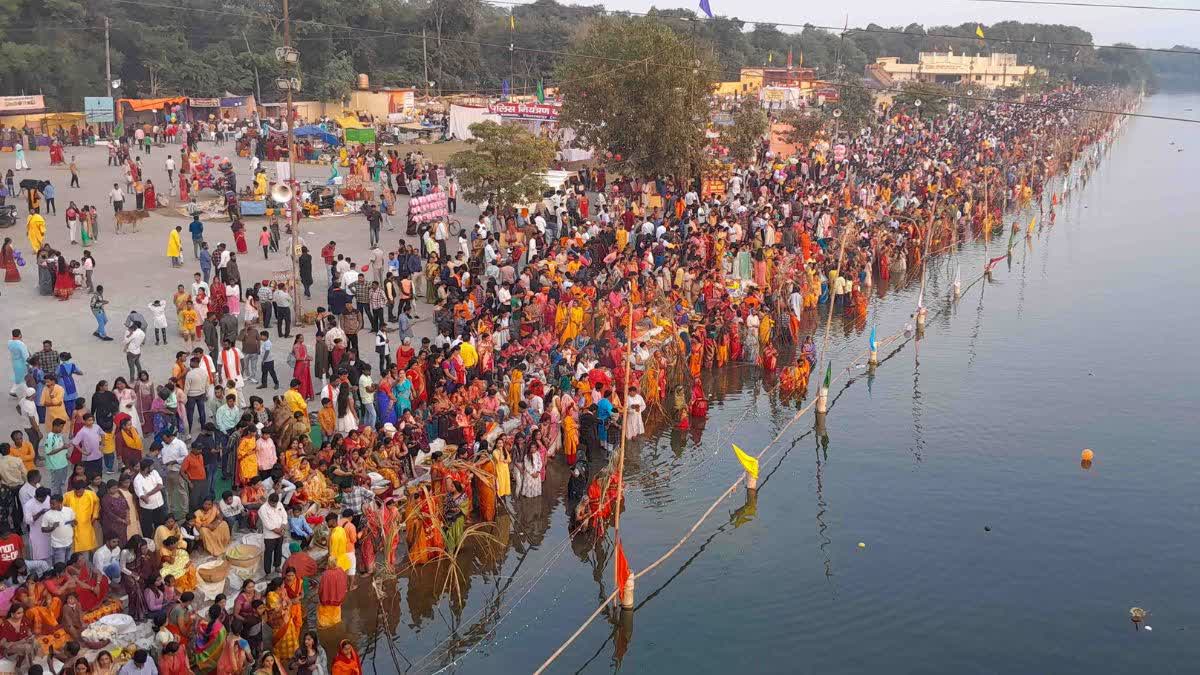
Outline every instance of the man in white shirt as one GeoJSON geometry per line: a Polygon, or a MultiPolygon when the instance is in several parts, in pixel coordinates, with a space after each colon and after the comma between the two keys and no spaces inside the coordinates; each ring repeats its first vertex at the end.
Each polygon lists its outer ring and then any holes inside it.
{"type": "Polygon", "coordinates": [[[233,381],[239,405],[245,407],[242,391],[245,383],[242,373],[242,360],[244,356],[240,349],[236,348],[231,340],[225,340],[223,344],[224,347],[218,356],[220,372],[226,385],[228,395],[228,383],[233,381]]]}
{"type": "Polygon", "coordinates": [[[193,355],[190,359],[190,368],[185,375],[183,385],[186,398],[186,410],[189,432],[195,429],[194,417],[197,411],[201,428],[207,421],[206,403],[209,389],[212,385],[209,375],[205,368],[201,367],[201,357],[193,355]]]}
{"type": "Polygon", "coordinates": [[[262,526],[265,550],[263,560],[264,570],[268,576],[279,572],[283,564],[282,550],[287,531],[288,519],[286,508],[282,503],[278,493],[272,492],[269,496],[266,503],[261,506],[258,511],[259,520],[262,526]]]}
{"type": "Polygon", "coordinates": [[[165,498],[163,493],[164,487],[163,479],[154,468],[154,462],[149,459],[143,459],[140,466],[140,471],[133,481],[134,492],[138,499],[139,517],[143,535],[148,539],[152,538],[157,527],[165,522],[167,513],[165,498]]]}
{"type": "Polygon", "coordinates": [[[249,526],[245,507],[239,496],[235,495],[230,490],[226,490],[223,494],[221,499],[217,504],[223,518],[229,526],[231,533],[237,531],[239,524],[243,529],[249,526]]]}
{"type": "Polygon", "coordinates": [[[118,183],[113,183],[113,189],[109,192],[108,197],[114,209],[114,213],[118,213],[122,211],[125,197],[123,192],[120,188],[118,183]]]}
{"type": "Polygon", "coordinates": [[[126,356],[129,373],[129,382],[136,382],[138,373],[143,370],[140,360],[143,344],[145,340],[145,333],[140,324],[135,323],[127,329],[127,333],[123,340],[123,350],[126,356]]]}
{"type": "Polygon", "coordinates": [[[361,424],[370,427],[374,427],[376,420],[376,414],[374,402],[376,387],[370,374],[371,370],[370,364],[361,363],[361,374],[358,379],[358,391],[361,404],[360,408],[361,414],[361,424]]]}
{"type": "Polygon", "coordinates": [[[71,508],[63,505],[63,499],[61,495],[52,495],[50,510],[42,516],[41,521],[42,532],[48,533],[51,547],[51,566],[60,562],[65,564],[72,553],[74,541],[74,525],[76,521],[76,515],[71,508]]]}
{"type": "Polygon", "coordinates": [[[181,467],[188,454],[188,447],[176,434],[169,428],[163,431],[163,442],[160,458],[167,472],[166,481],[166,494],[168,499],[170,511],[180,518],[186,513],[189,502],[188,485],[185,479],[181,475],[181,467]]]}
{"type": "Polygon", "coordinates": [[[438,254],[440,259],[445,260],[448,254],[447,241],[449,237],[448,225],[444,219],[439,219],[435,224],[433,230],[435,240],[439,248],[438,254]]]}
{"type": "Polygon", "coordinates": [[[194,276],[194,280],[191,286],[192,298],[196,297],[202,288],[205,292],[206,296],[210,294],[210,288],[208,283],[204,282],[200,273],[196,273],[194,276]]]}
{"type": "Polygon", "coordinates": [[[93,555],[93,564],[95,568],[103,573],[113,582],[119,581],[121,577],[120,559],[122,552],[119,541],[115,536],[107,540],[93,555]]]}

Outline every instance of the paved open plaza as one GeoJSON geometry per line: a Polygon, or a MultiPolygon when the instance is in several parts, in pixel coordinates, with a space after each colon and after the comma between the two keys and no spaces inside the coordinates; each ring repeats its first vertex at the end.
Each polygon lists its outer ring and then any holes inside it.
{"type": "MultiPolygon", "coordinates": [[[[121,167],[107,166],[107,147],[66,147],[68,164],[73,156],[80,170],[80,188],[69,188],[70,174],[67,166],[50,167],[47,151],[27,152],[31,170],[17,172],[16,182],[29,178],[51,181],[55,188],[57,213],[44,213],[47,224],[46,241],[73,261],[82,257],[83,246],[70,244],[64,213],[73,201],[77,206],[95,205],[100,218],[98,241],[87,246],[96,260],[95,282],[104,287],[108,304],[109,335],[117,339],[106,343],[93,336],[96,326],[86,289],[79,288],[67,302],[38,294],[36,261],[24,229],[27,211],[24,197],[9,198],[17,207],[17,225],[0,231],[0,235],[11,238],[25,260],[20,284],[0,284],[0,327],[6,340],[14,328],[20,329],[31,352],[41,349],[43,340],[52,340],[56,350],[69,352],[85,375],[77,380],[79,393],[89,399],[97,381],[128,374],[120,340],[126,315],[136,309],[149,319],[148,304],[157,299],[168,305],[169,345],[155,346],[149,328],[141,362],[157,384],[167,378],[176,352],[185,348],[175,325],[171,299],[179,283],[189,287],[199,266],[193,255],[187,228],[191,218],[184,214],[175,196],[169,194],[165,161],[170,154],[178,161],[179,145],[169,145],[141,155],[145,175],[157,185],[159,200],[168,202],[140,223],[138,232],[116,234],[108,195],[115,183],[125,186],[121,167]],[[183,225],[184,268],[173,268],[165,253],[170,230],[183,225]]],[[[319,249],[333,239],[339,252],[365,262],[368,257],[368,225],[361,213],[302,219],[299,234],[314,258],[312,297],[304,299],[300,310],[306,312],[326,303],[327,279],[319,249]]],[[[237,256],[244,290],[291,268],[284,234],[280,249],[265,260],[256,241],[268,218],[248,216],[245,220],[249,254],[237,256]]],[[[418,239],[403,235],[408,198],[402,195],[392,218],[393,230],[382,228],[382,249],[394,251],[400,241],[415,245],[418,239]]],[[[210,250],[222,241],[234,249],[228,216],[202,217],[210,250]]],[[[432,306],[418,302],[413,329],[417,339],[432,335],[432,306]]],[[[290,378],[284,359],[292,341],[280,342],[272,325],[277,372],[285,389],[290,378]]],[[[323,183],[330,175],[329,165],[297,165],[297,179],[323,183]]],[[[232,157],[239,185],[247,185],[251,179],[249,159],[232,157]]],[[[201,143],[200,152],[231,157],[234,145],[201,143]]],[[[14,405],[0,411],[0,427],[20,428],[14,405]]],[[[457,217],[465,223],[476,220],[478,209],[461,203],[457,217]]],[[[373,341],[363,342],[364,358],[374,364],[373,341]]],[[[4,359],[5,391],[12,383],[11,364],[4,359]]],[[[218,195],[208,189],[194,196],[200,201],[214,200],[218,195]]],[[[301,326],[291,332],[303,331],[311,342],[313,327],[301,326]]],[[[12,166],[12,155],[0,157],[0,166],[12,166]]],[[[126,198],[126,210],[132,207],[133,195],[126,198]]],[[[264,166],[273,174],[271,162],[264,166]]]]}

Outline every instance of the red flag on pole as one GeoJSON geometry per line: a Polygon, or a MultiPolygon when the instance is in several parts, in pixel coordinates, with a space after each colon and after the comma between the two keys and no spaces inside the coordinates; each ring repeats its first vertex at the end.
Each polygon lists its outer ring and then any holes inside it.
{"type": "Polygon", "coordinates": [[[618,586],[617,590],[619,599],[631,574],[628,562],[624,552],[621,540],[618,537],[616,545],[616,578],[618,586]]]}

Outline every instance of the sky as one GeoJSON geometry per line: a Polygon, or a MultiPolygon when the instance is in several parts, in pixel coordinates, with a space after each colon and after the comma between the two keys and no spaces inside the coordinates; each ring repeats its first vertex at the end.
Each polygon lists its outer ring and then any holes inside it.
{"type": "MultiPolygon", "coordinates": [[[[1139,46],[1165,48],[1180,44],[1200,46],[1200,11],[1184,12],[1137,9],[996,4],[969,0],[934,0],[901,3],[894,0],[843,0],[837,3],[801,3],[782,0],[756,0],[752,2],[735,2],[731,0],[710,0],[714,14],[739,18],[745,21],[761,20],[765,22],[809,23],[828,26],[841,26],[848,19],[850,27],[874,23],[885,26],[905,25],[915,22],[924,25],[955,25],[968,22],[981,22],[985,25],[1005,20],[1074,25],[1091,32],[1096,44],[1131,43],[1139,46]]],[[[698,12],[698,1],[598,0],[608,9],[644,12],[653,7],[691,9],[698,12]]],[[[1117,2],[1168,7],[1189,7],[1187,3],[1176,0],[1082,0],[1109,3],[1117,2]]],[[[596,4],[596,0],[579,0],[578,4],[596,4]]],[[[1200,1],[1189,6],[1200,10],[1200,1]]],[[[567,4],[576,4],[574,0],[566,0],[567,4]]]]}

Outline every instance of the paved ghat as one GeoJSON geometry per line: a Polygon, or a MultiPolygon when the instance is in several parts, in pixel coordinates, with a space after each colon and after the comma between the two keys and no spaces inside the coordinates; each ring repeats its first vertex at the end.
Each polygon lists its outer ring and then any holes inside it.
{"type": "MultiPolygon", "coordinates": [[[[36,257],[30,250],[25,228],[27,212],[24,196],[8,201],[18,205],[16,226],[0,231],[0,236],[10,237],[26,261],[20,284],[0,284],[0,329],[6,342],[13,328],[20,329],[31,352],[40,349],[43,340],[51,339],[56,350],[70,352],[85,375],[78,379],[78,392],[89,399],[97,381],[128,373],[120,341],[125,317],[135,308],[149,319],[148,304],[158,298],[168,306],[169,345],[155,347],[149,328],[141,362],[157,384],[168,377],[175,353],[185,348],[175,324],[172,297],[179,283],[188,289],[199,266],[192,253],[187,227],[191,219],[180,213],[176,198],[167,194],[166,157],[178,158],[179,146],[170,145],[141,155],[146,176],[156,184],[160,200],[170,203],[140,223],[138,233],[116,234],[108,195],[115,182],[125,187],[121,168],[107,165],[107,147],[69,147],[64,150],[68,163],[73,155],[79,168],[81,187],[71,189],[68,166],[49,167],[49,153],[41,151],[26,153],[32,170],[16,172],[16,183],[28,178],[51,181],[56,190],[57,214],[43,213],[47,223],[46,242],[75,261],[82,257],[83,246],[70,244],[64,213],[71,203],[95,205],[100,218],[99,240],[88,246],[97,262],[94,280],[105,288],[111,342],[102,342],[92,335],[97,326],[89,307],[90,294],[78,288],[69,301],[38,295],[36,257]],[[183,225],[184,268],[172,268],[165,254],[169,231],[183,225]]],[[[302,220],[299,233],[314,257],[314,285],[302,308],[307,311],[325,303],[327,284],[319,249],[330,240],[337,241],[338,251],[358,261],[368,259],[368,228],[365,218],[358,214],[302,220]]],[[[238,257],[244,292],[255,283],[289,269],[285,234],[280,250],[264,260],[256,238],[269,220],[263,217],[245,218],[249,254],[238,257]]],[[[395,230],[381,232],[383,249],[395,249],[400,241],[416,245],[416,238],[403,236],[407,197],[401,196],[393,222],[395,230]]],[[[228,217],[204,218],[206,240],[212,250],[221,241],[234,249],[228,217]]],[[[277,371],[284,389],[290,377],[284,359],[292,340],[280,341],[272,325],[277,371]]],[[[432,306],[419,302],[415,309],[420,318],[413,327],[416,338],[432,335],[432,306]]],[[[297,167],[297,178],[321,183],[330,175],[327,165],[301,165],[297,167]]],[[[11,405],[0,410],[0,428],[18,428],[19,418],[11,405]]],[[[249,159],[233,158],[240,186],[251,179],[249,159]]],[[[226,156],[235,146],[201,143],[200,152],[226,156]]],[[[468,224],[478,216],[478,209],[462,202],[457,217],[468,224]]],[[[364,358],[374,365],[373,340],[363,340],[364,358]]],[[[12,383],[10,359],[3,359],[5,392],[12,383]]],[[[201,201],[217,197],[211,190],[198,194],[201,201]]],[[[12,155],[0,157],[5,169],[13,165],[12,155]]],[[[299,327],[311,342],[312,327],[299,327]]],[[[133,195],[127,195],[126,210],[133,208],[133,195]]]]}

